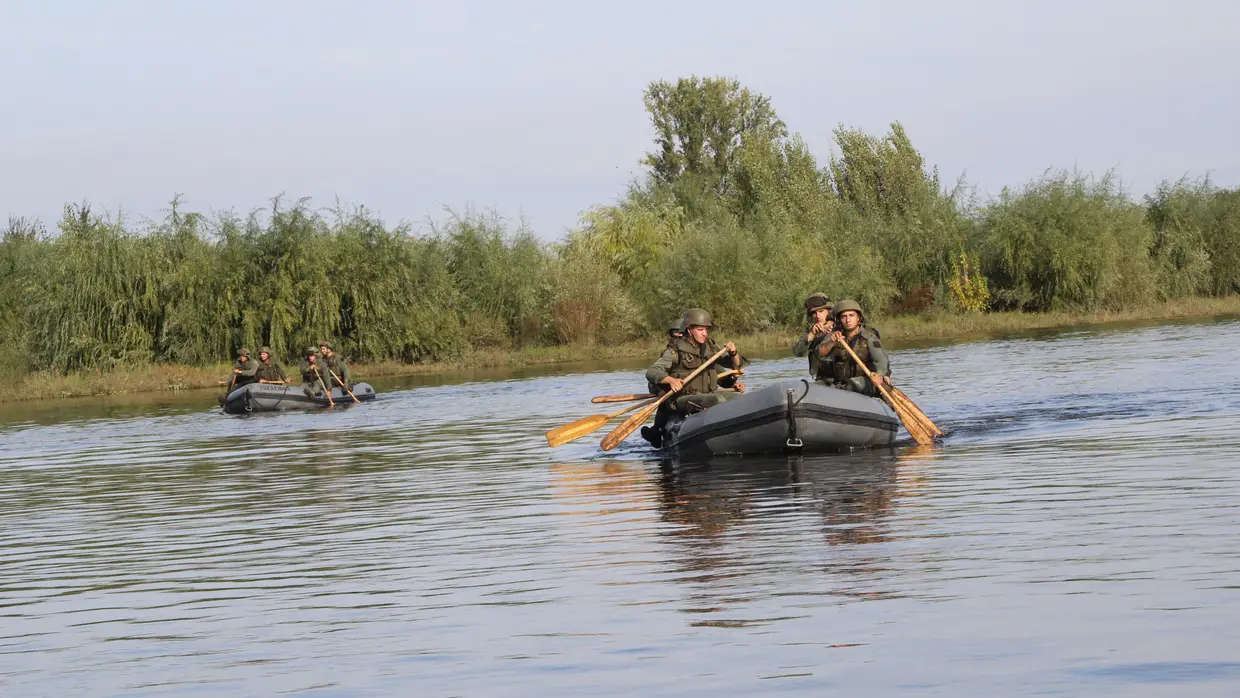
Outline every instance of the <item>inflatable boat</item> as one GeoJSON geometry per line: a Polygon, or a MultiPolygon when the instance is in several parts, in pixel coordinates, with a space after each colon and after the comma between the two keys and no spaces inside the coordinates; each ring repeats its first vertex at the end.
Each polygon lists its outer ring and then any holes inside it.
{"type": "Polygon", "coordinates": [[[687,417],[673,416],[664,429],[662,450],[684,456],[693,456],[828,452],[889,445],[895,442],[900,423],[894,411],[881,400],[802,379],[791,379],[778,382],[687,417]]]}
{"type": "MultiPolygon", "coordinates": [[[[294,386],[268,383],[251,383],[234,390],[225,397],[223,403],[224,412],[230,414],[238,414],[299,409],[316,409],[330,406],[327,396],[309,397],[299,385],[294,386]]],[[[375,392],[368,383],[354,383],[350,388],[359,401],[366,402],[375,398],[375,392]]],[[[334,387],[331,392],[332,401],[337,405],[354,404],[353,398],[340,387],[334,387]]]]}

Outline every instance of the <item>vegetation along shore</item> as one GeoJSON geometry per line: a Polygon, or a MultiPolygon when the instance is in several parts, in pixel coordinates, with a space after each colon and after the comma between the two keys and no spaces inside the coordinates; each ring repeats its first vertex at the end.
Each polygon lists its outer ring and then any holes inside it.
{"type": "Polygon", "coordinates": [[[665,324],[689,306],[709,308],[724,335],[758,347],[788,342],[803,322],[801,301],[813,290],[859,300],[888,339],[936,339],[1088,322],[1240,312],[1240,189],[1218,188],[1207,179],[1167,181],[1137,201],[1122,189],[1114,175],[1053,171],[983,202],[962,182],[944,186],[898,122],[880,137],[840,126],[831,153],[821,162],[778,117],[769,99],[725,78],[690,78],[651,84],[643,95],[655,134],[644,172],[615,204],[591,207],[568,235],[550,243],[492,213],[456,212],[416,232],[410,224],[388,226],[364,208],[319,210],[306,201],[274,200],[267,209],[208,217],[173,203],[164,220],[140,224],[71,204],[51,232],[40,222],[11,218],[0,242],[0,374],[15,388],[5,396],[57,396],[210,386],[225,376],[238,348],[267,345],[287,363],[304,347],[330,337],[363,375],[656,354],[665,324]]]}

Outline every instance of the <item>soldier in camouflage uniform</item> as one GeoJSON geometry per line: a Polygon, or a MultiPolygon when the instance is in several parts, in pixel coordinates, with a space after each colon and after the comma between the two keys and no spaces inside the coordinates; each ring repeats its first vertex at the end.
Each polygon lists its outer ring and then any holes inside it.
{"type": "Polygon", "coordinates": [[[238,360],[233,369],[234,377],[232,388],[234,390],[248,384],[256,382],[255,375],[259,364],[249,357],[248,349],[243,348],[238,351],[238,360]]]}
{"type": "Polygon", "coordinates": [[[325,394],[324,387],[330,379],[323,368],[318,362],[318,350],[314,347],[308,347],[300,364],[299,369],[302,379],[302,389],[308,397],[321,397],[325,394]]]}
{"type": "Polygon", "coordinates": [[[817,292],[807,297],[804,303],[806,311],[808,325],[805,335],[799,336],[791,348],[795,356],[808,356],[809,373],[816,379],[820,378],[820,369],[821,363],[816,350],[822,342],[827,340],[836,328],[832,317],[834,305],[831,299],[825,293],[817,292]]]}
{"type": "Polygon", "coordinates": [[[280,383],[282,384],[287,382],[287,375],[280,365],[271,356],[271,351],[269,347],[264,346],[260,349],[259,356],[259,362],[255,376],[260,384],[265,383],[280,383]]]}
{"type": "Polygon", "coordinates": [[[324,381],[331,387],[341,386],[346,390],[351,389],[352,382],[351,372],[347,363],[339,356],[335,354],[333,345],[328,341],[319,342],[319,357],[320,369],[323,373],[324,381]]]}
{"type": "Polygon", "coordinates": [[[890,366],[878,334],[875,330],[864,325],[864,318],[860,304],[851,300],[841,300],[835,307],[837,325],[841,328],[832,334],[829,342],[821,342],[815,350],[822,362],[819,371],[823,382],[830,386],[877,397],[880,393],[857,365],[855,360],[837,342],[846,341],[861,360],[886,386],[890,385],[890,366]]]}
{"type": "MultiPolygon", "coordinates": [[[[647,380],[657,386],[662,385],[679,392],[678,396],[665,402],[660,408],[685,414],[692,414],[734,398],[744,391],[744,384],[737,380],[734,390],[721,390],[716,374],[729,368],[738,369],[747,364],[748,360],[741,356],[732,342],[726,343],[727,357],[720,359],[689,382],[684,380],[708,359],[721,349],[708,333],[714,324],[709,313],[701,308],[691,308],[683,314],[684,336],[673,341],[646,373],[647,380]]],[[[643,429],[641,434],[657,448],[662,446],[662,435],[660,429],[643,429]]]]}

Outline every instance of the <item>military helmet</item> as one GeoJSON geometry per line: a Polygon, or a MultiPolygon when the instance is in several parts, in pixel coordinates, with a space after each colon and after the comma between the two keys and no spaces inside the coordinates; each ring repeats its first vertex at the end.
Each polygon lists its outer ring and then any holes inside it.
{"type": "Polygon", "coordinates": [[[328,341],[322,341],[318,343],[320,347],[325,347],[330,350],[334,351],[334,347],[332,343],[328,341]]]}
{"type": "Polygon", "coordinates": [[[679,317],[668,323],[667,328],[667,332],[669,335],[674,332],[683,332],[684,330],[683,318],[679,317]]]}
{"type": "Polygon", "coordinates": [[[837,317],[845,311],[855,311],[858,315],[860,319],[864,320],[864,315],[860,304],[856,301],[849,299],[844,299],[835,304],[834,308],[834,312],[837,317]]]}
{"type": "Polygon", "coordinates": [[[699,308],[691,308],[682,315],[682,322],[683,326],[686,330],[692,326],[703,326],[709,328],[713,327],[713,322],[711,316],[706,310],[699,308]]]}
{"type": "Polygon", "coordinates": [[[307,356],[313,355],[317,355],[318,351],[318,347],[307,347],[305,354],[307,356]]]}
{"type": "Polygon", "coordinates": [[[238,352],[238,356],[241,357],[247,357],[249,356],[249,352],[247,348],[241,348],[238,352]]]}
{"type": "Polygon", "coordinates": [[[266,346],[262,346],[259,351],[259,354],[265,353],[269,355],[269,357],[272,353],[270,347],[266,346]]]}
{"type": "Polygon", "coordinates": [[[833,303],[829,296],[820,292],[815,292],[807,297],[804,302],[807,313],[811,314],[816,311],[823,308],[832,309],[833,303]]]}

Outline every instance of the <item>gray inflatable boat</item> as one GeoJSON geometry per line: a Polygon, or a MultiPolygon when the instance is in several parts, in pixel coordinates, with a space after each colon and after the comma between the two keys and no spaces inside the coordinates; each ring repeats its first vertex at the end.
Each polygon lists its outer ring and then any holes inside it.
{"type": "MultiPolygon", "coordinates": [[[[252,383],[233,390],[224,400],[223,405],[224,412],[230,414],[243,414],[254,412],[279,411],[297,409],[315,409],[329,406],[329,401],[325,396],[317,397],[308,397],[300,386],[252,383]]],[[[375,391],[368,383],[353,383],[350,388],[358,400],[363,402],[375,399],[375,391]]],[[[331,396],[336,405],[354,404],[353,398],[337,386],[332,389],[331,396]]]]}
{"type": "Polygon", "coordinates": [[[893,444],[901,425],[894,411],[881,400],[803,379],[788,379],[767,386],[685,418],[672,417],[665,428],[663,451],[676,451],[680,456],[830,452],[893,444]]]}

